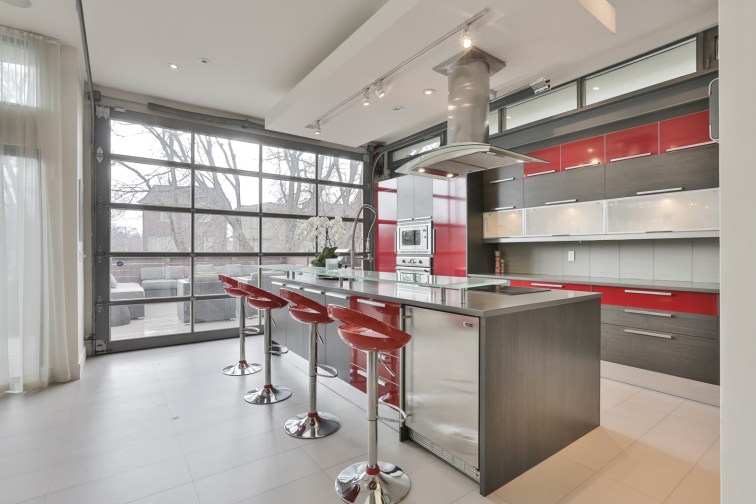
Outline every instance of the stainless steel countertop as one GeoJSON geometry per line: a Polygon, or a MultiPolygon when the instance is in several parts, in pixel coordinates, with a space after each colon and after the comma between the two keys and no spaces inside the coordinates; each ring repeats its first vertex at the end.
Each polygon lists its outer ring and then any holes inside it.
{"type": "Polygon", "coordinates": [[[567,283],[639,288],[652,289],[661,289],[696,292],[713,293],[719,293],[720,287],[719,283],[687,282],[660,280],[626,279],[602,277],[570,276],[545,275],[517,273],[505,273],[503,274],[469,274],[470,277],[512,279],[516,280],[539,281],[555,283],[567,283]]]}
{"type": "Polygon", "coordinates": [[[273,277],[275,281],[311,286],[322,290],[368,297],[403,304],[480,317],[486,317],[535,309],[600,298],[600,293],[564,291],[556,290],[517,295],[503,295],[484,292],[468,291],[466,303],[462,305],[460,293],[455,291],[447,291],[446,300],[442,304],[440,289],[435,288],[405,285],[392,282],[368,281],[354,281],[351,288],[346,281],[341,288],[337,280],[326,280],[307,273],[300,273],[289,279],[284,276],[273,277]]]}

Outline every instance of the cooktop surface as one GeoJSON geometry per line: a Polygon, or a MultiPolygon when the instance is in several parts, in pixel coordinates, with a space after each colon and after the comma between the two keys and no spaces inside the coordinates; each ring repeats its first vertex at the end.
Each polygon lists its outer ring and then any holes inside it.
{"type": "Polygon", "coordinates": [[[533,293],[548,291],[550,289],[544,289],[523,287],[519,287],[503,285],[488,285],[490,286],[474,287],[468,290],[472,291],[489,292],[504,295],[515,295],[533,293]]]}

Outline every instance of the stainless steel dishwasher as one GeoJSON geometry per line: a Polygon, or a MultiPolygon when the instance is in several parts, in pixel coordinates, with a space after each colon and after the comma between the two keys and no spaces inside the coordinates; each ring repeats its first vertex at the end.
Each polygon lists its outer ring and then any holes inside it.
{"type": "Polygon", "coordinates": [[[408,416],[406,423],[410,438],[474,479],[479,480],[479,319],[422,308],[404,306],[404,327],[413,337],[405,348],[404,361],[405,375],[404,384],[404,406],[408,416]]]}

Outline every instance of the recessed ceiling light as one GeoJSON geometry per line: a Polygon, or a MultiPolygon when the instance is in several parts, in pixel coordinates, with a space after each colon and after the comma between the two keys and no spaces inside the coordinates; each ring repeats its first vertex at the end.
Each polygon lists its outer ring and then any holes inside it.
{"type": "Polygon", "coordinates": [[[506,116],[506,119],[510,119],[513,117],[509,116],[506,116]]]}
{"type": "Polygon", "coordinates": [[[404,110],[404,107],[401,105],[396,105],[392,107],[392,111],[396,112],[400,112],[404,110]]]}
{"type": "Polygon", "coordinates": [[[7,4],[16,7],[23,8],[27,8],[31,6],[32,5],[30,1],[31,0],[0,0],[7,4]]]}
{"type": "Polygon", "coordinates": [[[420,173],[424,173],[426,171],[424,167],[423,169],[422,167],[417,170],[420,173]]]}
{"type": "Polygon", "coordinates": [[[209,58],[201,57],[197,59],[200,60],[198,61],[204,64],[208,64],[212,62],[211,61],[209,58]]]}
{"type": "Polygon", "coordinates": [[[595,91],[598,91],[600,88],[598,86],[594,86],[592,89],[595,91]]]}
{"type": "Polygon", "coordinates": [[[447,173],[446,176],[448,178],[454,178],[455,175],[452,173],[447,173]]]}
{"type": "Polygon", "coordinates": [[[167,66],[171,69],[175,70],[179,69],[179,65],[174,63],[168,63],[167,66]]]}
{"type": "Polygon", "coordinates": [[[431,95],[436,93],[436,90],[431,88],[428,88],[423,90],[423,94],[427,95],[431,95]]]}

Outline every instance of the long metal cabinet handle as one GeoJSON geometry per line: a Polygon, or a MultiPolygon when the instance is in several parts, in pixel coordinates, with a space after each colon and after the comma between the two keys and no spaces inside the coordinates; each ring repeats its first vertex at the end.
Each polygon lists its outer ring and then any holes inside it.
{"type": "Polygon", "coordinates": [[[670,292],[649,291],[641,290],[631,290],[627,289],[623,291],[628,294],[644,294],[648,295],[665,296],[671,296],[674,295],[670,292]]]}
{"type": "Polygon", "coordinates": [[[648,152],[644,153],[633,155],[615,158],[610,159],[610,163],[613,162],[632,159],[649,156],[653,155],[652,154],[651,152],[648,152]]]}
{"type": "Polygon", "coordinates": [[[431,252],[433,254],[435,254],[436,248],[436,232],[435,227],[432,231],[432,235],[431,252]]]}
{"type": "Polygon", "coordinates": [[[497,184],[507,182],[516,180],[515,179],[515,177],[509,177],[507,178],[494,180],[489,182],[489,184],[497,184]]]}
{"type": "Polygon", "coordinates": [[[644,195],[655,194],[671,192],[675,192],[682,191],[684,187],[676,187],[672,188],[660,189],[655,190],[637,191],[636,194],[637,196],[644,195]]]}
{"type": "Polygon", "coordinates": [[[598,162],[591,162],[589,163],[585,163],[566,167],[562,170],[567,171],[583,167],[594,166],[601,164],[598,162]]]}
{"type": "Polygon", "coordinates": [[[717,143],[717,142],[713,140],[708,141],[680,146],[668,148],[667,147],[666,152],[674,152],[688,149],[702,146],[711,145],[717,143]]]}
{"type": "Polygon", "coordinates": [[[432,216],[424,216],[420,217],[414,217],[413,220],[428,220],[432,218],[432,216]]]}
{"type": "MultiPolygon", "coordinates": [[[[366,378],[368,377],[367,372],[357,368],[356,373],[359,375],[366,378]]],[[[384,386],[388,383],[385,380],[379,377],[378,379],[378,383],[380,386],[384,386]]]]}
{"type": "Polygon", "coordinates": [[[413,219],[412,217],[409,218],[407,218],[397,219],[397,222],[402,222],[414,220],[413,219]]]}
{"type": "Polygon", "coordinates": [[[536,176],[554,173],[558,170],[553,169],[551,170],[545,171],[528,174],[527,177],[531,177],[536,176]]]}
{"type": "Polygon", "coordinates": [[[658,338],[669,339],[673,339],[673,336],[666,334],[647,331],[644,331],[632,329],[624,329],[625,333],[635,334],[654,337],[658,338]]]}
{"type": "Polygon", "coordinates": [[[506,206],[504,207],[496,207],[492,209],[495,211],[510,210],[515,208],[515,206],[506,206]]]}
{"type": "Polygon", "coordinates": [[[280,282],[272,281],[272,285],[283,286],[285,286],[285,284],[280,282]]]}
{"type": "Polygon", "coordinates": [[[358,298],[356,302],[372,306],[384,308],[387,306],[386,304],[366,299],[358,298]]]}
{"type": "Polygon", "coordinates": [[[624,312],[630,314],[634,314],[654,316],[660,317],[671,318],[674,316],[670,313],[654,312],[639,310],[628,309],[624,309],[624,312]]]}
{"type": "Polygon", "coordinates": [[[328,297],[333,297],[346,300],[350,298],[350,296],[344,294],[327,291],[323,294],[328,297]]]}
{"type": "Polygon", "coordinates": [[[570,203],[574,203],[578,201],[578,200],[574,198],[572,199],[554,201],[546,202],[543,204],[547,206],[551,205],[554,205],[570,203]]]}
{"type": "Polygon", "coordinates": [[[531,285],[532,286],[552,288],[563,288],[563,285],[559,284],[555,284],[541,283],[532,282],[531,285]]]}
{"type": "Polygon", "coordinates": [[[324,294],[324,291],[310,288],[305,287],[304,290],[304,291],[316,294],[324,294]]]}

